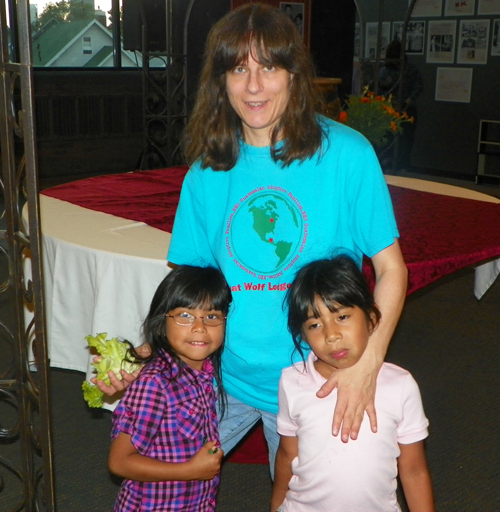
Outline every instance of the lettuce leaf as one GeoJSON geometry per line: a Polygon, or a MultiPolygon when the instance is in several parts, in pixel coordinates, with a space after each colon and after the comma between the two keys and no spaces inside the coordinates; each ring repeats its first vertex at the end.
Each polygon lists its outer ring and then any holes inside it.
{"type": "MultiPolygon", "coordinates": [[[[113,371],[119,380],[122,378],[119,370],[123,369],[129,373],[136,371],[141,365],[137,363],[131,363],[125,360],[129,346],[115,337],[111,339],[107,340],[107,333],[101,333],[94,337],[90,335],[85,337],[89,346],[95,348],[98,353],[101,357],[100,361],[96,363],[92,362],[91,365],[96,369],[96,378],[103,381],[109,385],[110,381],[108,374],[109,371],[113,371]]],[[[90,407],[98,408],[103,406],[103,394],[97,386],[85,380],[82,387],[84,398],[90,407]]]]}

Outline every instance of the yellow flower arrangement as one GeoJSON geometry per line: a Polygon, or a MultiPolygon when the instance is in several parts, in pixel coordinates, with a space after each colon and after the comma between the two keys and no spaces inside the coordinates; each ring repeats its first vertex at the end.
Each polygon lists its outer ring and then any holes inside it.
{"type": "Polygon", "coordinates": [[[395,110],[392,105],[392,97],[379,96],[365,88],[362,95],[350,95],[345,108],[341,110],[338,117],[338,121],[360,132],[371,142],[374,147],[381,147],[387,144],[389,134],[394,134],[401,133],[402,129],[402,124],[406,122],[411,122],[415,121],[404,112],[400,113],[395,110]]]}

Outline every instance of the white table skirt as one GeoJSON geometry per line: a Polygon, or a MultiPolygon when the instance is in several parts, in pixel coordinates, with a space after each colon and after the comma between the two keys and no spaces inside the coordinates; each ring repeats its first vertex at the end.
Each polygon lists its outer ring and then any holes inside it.
{"type": "MultiPolygon", "coordinates": [[[[92,375],[91,356],[84,336],[107,332],[109,337],[119,337],[129,340],[136,346],[142,343],[140,329],[157,286],[169,271],[165,259],[170,241],[170,234],[141,223],[86,209],[64,201],[41,195],[40,201],[44,255],[45,299],[50,361],[51,366],[76,370],[92,375]]],[[[386,181],[392,185],[430,192],[498,203],[498,199],[475,191],[438,183],[401,177],[387,176],[386,181]]],[[[500,271],[499,260],[478,266],[476,273],[475,293],[479,298],[493,282],[500,271]]]]}
{"type": "Polygon", "coordinates": [[[108,332],[108,338],[115,336],[129,340],[136,346],[142,343],[140,329],[157,286],[169,271],[165,257],[172,235],[145,224],[90,210],[56,199],[40,195],[40,205],[42,225],[44,278],[47,333],[51,366],[85,372],[90,379],[93,369],[89,364],[93,360],[84,336],[108,332]]]}

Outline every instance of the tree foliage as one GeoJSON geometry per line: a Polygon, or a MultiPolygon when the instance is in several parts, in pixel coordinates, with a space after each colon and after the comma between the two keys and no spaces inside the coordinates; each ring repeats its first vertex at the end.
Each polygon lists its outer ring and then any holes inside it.
{"type": "Polygon", "coordinates": [[[91,19],[95,17],[95,10],[93,4],[87,3],[80,0],[61,0],[55,3],[49,2],[44,9],[38,18],[37,23],[39,29],[52,19],[54,19],[59,22],[67,22],[91,19]]]}

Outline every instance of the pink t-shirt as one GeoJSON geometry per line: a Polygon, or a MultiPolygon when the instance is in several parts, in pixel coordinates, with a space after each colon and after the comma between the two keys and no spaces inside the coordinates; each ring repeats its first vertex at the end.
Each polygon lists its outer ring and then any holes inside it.
{"type": "Polygon", "coordinates": [[[298,436],[298,457],[291,462],[293,474],[283,507],[283,512],[400,512],[396,496],[397,458],[400,453],[398,443],[409,444],[422,440],[428,436],[428,421],[423,410],[419,389],[414,379],[406,370],[389,363],[384,363],[378,377],[375,403],[379,431],[375,434],[371,432],[369,420],[366,414],[357,439],[345,443],[331,434],[333,413],[337,397],[336,389],[327,398],[319,399],[315,394],[325,380],[315,369],[313,363],[316,356],[311,352],[305,365],[301,363],[283,370],[279,388],[278,432],[283,436],[298,436]]]}

